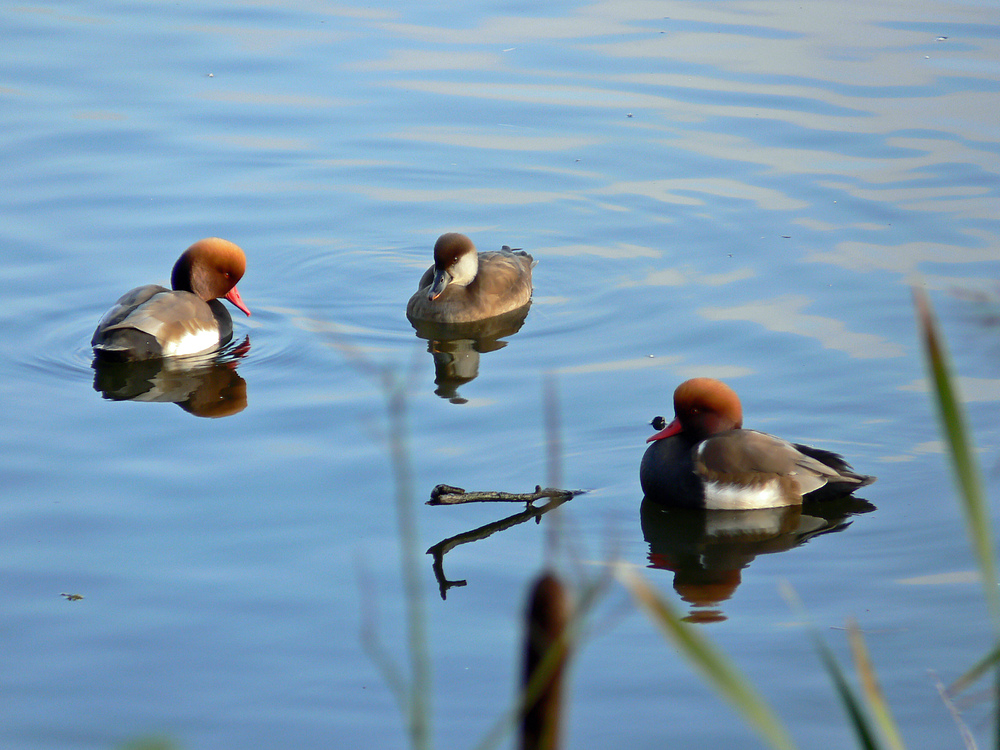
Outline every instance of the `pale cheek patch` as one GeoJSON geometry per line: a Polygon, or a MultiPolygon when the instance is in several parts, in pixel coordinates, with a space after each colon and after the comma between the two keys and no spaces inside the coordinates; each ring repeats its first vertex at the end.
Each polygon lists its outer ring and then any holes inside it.
{"type": "Polygon", "coordinates": [[[797,504],[798,499],[782,491],[779,481],[776,479],[757,486],[748,486],[709,481],[705,483],[705,506],[710,509],[733,510],[741,510],[776,507],[797,504]]]}
{"type": "Polygon", "coordinates": [[[200,330],[189,331],[177,339],[168,342],[163,347],[163,356],[184,356],[201,353],[217,347],[219,343],[219,334],[217,330],[199,329],[200,330]]]}

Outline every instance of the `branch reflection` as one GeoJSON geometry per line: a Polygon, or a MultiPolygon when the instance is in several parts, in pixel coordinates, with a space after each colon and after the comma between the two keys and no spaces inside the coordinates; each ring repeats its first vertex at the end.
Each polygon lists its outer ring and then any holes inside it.
{"type": "Polygon", "coordinates": [[[504,530],[533,519],[539,524],[542,516],[571,499],[573,495],[571,493],[568,497],[551,499],[543,505],[528,504],[525,510],[497,521],[442,540],[428,549],[427,554],[432,555],[434,572],[442,599],[446,599],[449,588],[467,586],[467,580],[449,580],[445,575],[443,567],[444,555],[459,545],[484,539],[499,531],[504,530]]]}

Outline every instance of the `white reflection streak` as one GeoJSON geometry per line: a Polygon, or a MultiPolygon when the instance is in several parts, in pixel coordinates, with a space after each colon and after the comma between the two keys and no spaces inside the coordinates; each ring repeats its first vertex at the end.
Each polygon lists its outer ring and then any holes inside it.
{"type": "MultiPolygon", "coordinates": [[[[964,376],[954,377],[956,390],[963,403],[984,402],[995,402],[1000,401],[1000,379],[977,378],[964,376]]],[[[900,390],[924,393],[929,391],[926,379],[920,379],[900,387],[900,390]]]]}
{"type": "Polygon", "coordinates": [[[558,368],[557,373],[562,374],[580,374],[603,373],[654,368],[661,368],[668,367],[678,364],[683,358],[679,356],[665,356],[661,357],[648,357],[610,361],[558,368]]]}
{"type": "Polygon", "coordinates": [[[659,286],[678,287],[690,284],[698,284],[706,286],[722,286],[756,277],[756,272],[752,269],[747,267],[736,269],[730,272],[714,274],[703,274],[690,267],[680,268],[675,267],[656,270],[649,272],[645,278],[638,281],[627,280],[618,285],[621,288],[640,286],[659,286]]]}
{"type": "Polygon", "coordinates": [[[809,297],[796,295],[788,296],[727,308],[717,307],[700,308],[697,312],[709,321],[745,321],[760,324],[770,331],[795,334],[816,340],[825,348],[843,352],[857,359],[886,358],[902,356],[904,352],[902,346],[874,334],[850,332],[842,321],[832,318],[806,314],[800,311],[810,303],[809,297]]]}
{"type": "Polygon", "coordinates": [[[685,205],[703,205],[703,200],[687,195],[680,195],[677,191],[707,194],[716,197],[741,199],[754,201],[758,207],[769,210],[791,210],[807,208],[810,204],[788,196],[776,190],[762,187],[730,179],[718,178],[682,179],[673,179],[624,182],[615,183],[596,192],[600,194],[616,195],[621,194],[644,196],[665,203],[673,203],[685,205]]]}
{"type": "Polygon", "coordinates": [[[327,44],[343,35],[332,35],[326,31],[283,29],[279,30],[255,27],[250,27],[199,25],[193,25],[183,28],[186,32],[192,35],[212,37],[224,37],[233,42],[236,48],[247,52],[277,54],[298,49],[306,43],[312,43],[318,45],[327,44]]]}
{"type": "Polygon", "coordinates": [[[916,272],[923,263],[936,263],[958,264],[963,263],[989,263],[998,261],[998,253],[995,246],[972,248],[939,243],[917,242],[894,245],[854,242],[842,242],[833,251],[810,253],[804,260],[827,263],[849,270],[865,272],[875,270],[890,271],[905,274],[916,272]]]}
{"type": "Polygon", "coordinates": [[[599,257],[614,259],[639,258],[639,257],[658,258],[662,255],[661,251],[644,246],[626,243],[616,243],[612,245],[566,245],[554,247],[545,247],[537,248],[539,257],[552,256],[570,256],[591,255],[599,257]]]}
{"type": "Polygon", "coordinates": [[[978,583],[981,579],[979,572],[974,570],[966,570],[947,573],[933,574],[915,577],[911,578],[899,579],[898,583],[905,585],[944,585],[967,584],[978,583]]]}
{"type": "Polygon", "coordinates": [[[578,136],[574,137],[530,135],[500,130],[492,130],[478,133],[463,129],[448,127],[425,127],[411,129],[388,136],[407,141],[492,150],[505,150],[523,152],[529,151],[548,152],[578,149],[601,143],[599,138],[578,136]]]}
{"type": "Polygon", "coordinates": [[[419,71],[452,71],[461,72],[495,70],[504,62],[500,54],[485,52],[466,52],[431,50],[395,50],[381,60],[360,62],[347,66],[347,69],[371,72],[380,72],[384,71],[409,73],[419,71]]]}
{"type": "Polygon", "coordinates": [[[556,371],[562,375],[603,373],[660,368],[670,369],[679,377],[712,377],[722,379],[733,379],[753,375],[756,371],[750,368],[731,365],[708,366],[691,364],[680,366],[685,357],[677,355],[654,356],[621,360],[615,360],[560,368],[556,371]]]}
{"type": "Polygon", "coordinates": [[[440,202],[445,203],[492,206],[507,205],[527,205],[565,200],[570,197],[565,194],[539,191],[515,191],[497,188],[478,188],[445,190],[385,187],[357,185],[350,187],[353,191],[384,202],[412,203],[440,202]]]}

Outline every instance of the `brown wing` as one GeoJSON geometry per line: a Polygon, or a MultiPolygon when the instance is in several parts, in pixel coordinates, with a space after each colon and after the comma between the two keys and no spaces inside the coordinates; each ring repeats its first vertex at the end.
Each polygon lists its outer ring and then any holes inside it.
{"type": "Polygon", "coordinates": [[[491,314],[500,314],[525,305],[530,301],[532,292],[532,270],[534,263],[530,255],[522,252],[501,251],[479,253],[479,270],[475,279],[468,287],[470,293],[478,298],[480,304],[489,307],[491,314]]]}
{"type": "Polygon", "coordinates": [[[708,481],[738,482],[754,485],[777,478],[789,478],[795,480],[801,494],[806,494],[826,485],[829,481],[851,481],[817,459],[804,454],[789,442],[768,434],[751,430],[734,430],[713,437],[702,442],[698,448],[695,462],[697,471],[708,481]]]}
{"type": "Polygon", "coordinates": [[[94,343],[101,332],[119,324],[140,306],[145,303],[155,295],[169,290],[159,285],[145,285],[131,290],[123,295],[116,301],[115,305],[106,312],[99,322],[94,335],[94,343]]]}
{"type": "Polygon", "coordinates": [[[161,293],[154,294],[118,323],[105,327],[106,331],[128,328],[136,329],[152,336],[160,341],[179,338],[189,334],[198,335],[205,331],[215,331],[218,327],[212,309],[195,294],[188,292],[165,290],[161,293]]]}

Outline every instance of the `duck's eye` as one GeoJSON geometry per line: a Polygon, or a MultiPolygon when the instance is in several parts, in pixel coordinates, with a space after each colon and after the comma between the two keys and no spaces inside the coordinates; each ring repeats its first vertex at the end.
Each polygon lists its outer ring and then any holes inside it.
{"type": "Polygon", "coordinates": [[[650,423],[654,430],[658,431],[663,430],[666,426],[666,419],[662,416],[657,416],[652,419],[651,423],[650,423]]]}

